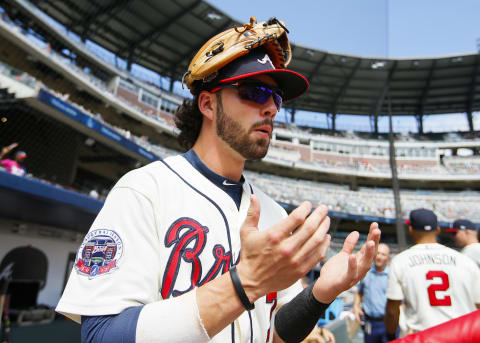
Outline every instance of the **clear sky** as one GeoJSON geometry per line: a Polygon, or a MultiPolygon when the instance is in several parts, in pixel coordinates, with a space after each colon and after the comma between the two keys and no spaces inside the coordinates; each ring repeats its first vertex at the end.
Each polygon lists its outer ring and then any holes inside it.
{"type": "MultiPolygon", "coordinates": [[[[480,39],[480,0],[311,0],[282,1],[264,0],[260,1],[206,0],[229,16],[241,22],[248,22],[251,15],[255,15],[260,22],[274,16],[284,21],[290,31],[289,40],[295,44],[331,52],[370,57],[410,58],[417,57],[435,57],[449,55],[460,55],[477,52],[477,39],[480,39]]],[[[433,116],[424,116],[424,130],[429,131],[462,130],[467,130],[468,126],[464,113],[451,115],[433,116]]],[[[370,130],[370,123],[368,117],[339,115],[337,119],[337,129],[370,130]]],[[[313,121],[318,125],[326,127],[326,115],[303,112],[297,118],[297,124],[309,124],[313,121]]],[[[416,131],[416,120],[412,117],[395,117],[394,122],[394,129],[400,131],[416,131]]],[[[380,131],[388,130],[388,119],[380,117],[379,122],[380,131]]],[[[480,114],[474,113],[474,128],[480,129],[480,114]]]]}
{"type": "Polygon", "coordinates": [[[480,0],[329,0],[298,0],[294,1],[270,0],[255,1],[249,0],[240,1],[226,0],[206,0],[211,4],[240,22],[248,22],[250,16],[255,15],[260,22],[274,16],[284,21],[290,31],[289,38],[295,44],[333,52],[365,56],[402,58],[403,57],[429,57],[456,54],[473,53],[477,51],[476,41],[480,36],[480,0]]]}

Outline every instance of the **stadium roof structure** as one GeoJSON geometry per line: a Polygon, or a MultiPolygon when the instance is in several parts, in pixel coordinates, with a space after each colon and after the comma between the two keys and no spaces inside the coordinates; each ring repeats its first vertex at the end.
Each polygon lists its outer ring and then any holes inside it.
{"type": "MultiPolygon", "coordinates": [[[[389,103],[392,115],[414,115],[420,118],[425,114],[466,113],[472,130],[472,112],[480,111],[480,54],[411,59],[375,58],[338,54],[292,44],[293,58],[289,68],[301,73],[309,79],[311,87],[306,95],[285,106],[293,110],[303,110],[331,114],[387,115],[389,103]]],[[[189,61],[206,40],[218,33],[235,25],[243,25],[204,0],[107,0],[94,2],[86,0],[30,0],[5,0],[18,13],[24,12],[32,4],[82,38],[96,43],[127,61],[128,65],[135,63],[179,81],[187,68],[189,61]]],[[[30,23],[39,26],[39,21],[29,16],[30,23]]],[[[269,18],[257,18],[264,21],[269,18]]]]}

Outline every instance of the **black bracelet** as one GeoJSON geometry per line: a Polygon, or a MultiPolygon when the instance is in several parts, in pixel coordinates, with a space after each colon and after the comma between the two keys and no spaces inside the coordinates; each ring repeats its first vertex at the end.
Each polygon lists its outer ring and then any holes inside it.
{"type": "Polygon", "coordinates": [[[241,281],[236,270],[236,266],[233,266],[233,267],[229,269],[229,272],[236,292],[240,300],[244,307],[247,311],[253,310],[256,306],[250,302],[241,283],[241,281]]]}

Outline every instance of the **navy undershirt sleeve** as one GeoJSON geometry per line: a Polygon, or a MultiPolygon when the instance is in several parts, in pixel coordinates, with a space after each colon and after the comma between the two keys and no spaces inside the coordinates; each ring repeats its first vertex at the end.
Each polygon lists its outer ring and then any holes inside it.
{"type": "Polygon", "coordinates": [[[81,343],[135,343],[136,337],[136,329],[139,315],[143,306],[137,306],[125,309],[123,312],[115,315],[91,316],[82,316],[81,331],[81,343]]]}

